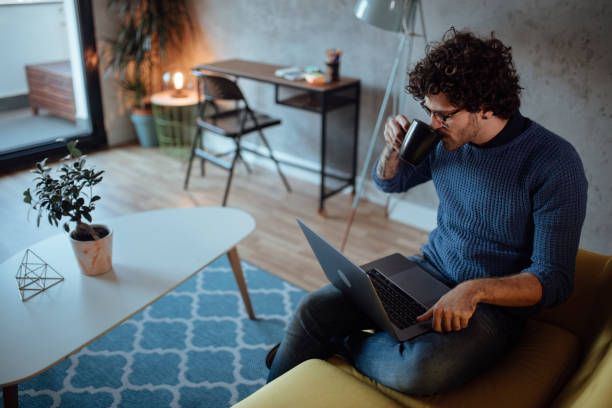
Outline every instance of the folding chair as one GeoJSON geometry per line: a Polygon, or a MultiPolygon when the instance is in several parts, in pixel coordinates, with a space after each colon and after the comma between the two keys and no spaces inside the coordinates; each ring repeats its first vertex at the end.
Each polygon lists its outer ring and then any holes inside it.
{"type": "Polygon", "coordinates": [[[250,108],[244,96],[236,82],[224,76],[208,74],[199,70],[192,70],[193,75],[197,78],[199,103],[198,107],[197,128],[193,142],[183,189],[187,190],[193,161],[196,156],[201,158],[201,174],[204,175],[204,162],[208,161],[230,172],[225,189],[222,205],[226,206],[235,166],[238,160],[242,160],[250,173],[251,171],[241,154],[242,151],[247,151],[273,160],[287,191],[292,192],[289,184],[281,170],[278,160],[274,156],[272,150],[262,130],[281,123],[280,119],[273,118],[263,113],[254,111],[250,108]],[[235,144],[235,148],[228,152],[213,154],[204,149],[202,134],[203,129],[232,139],[235,144]],[[242,136],[256,131],[269,153],[267,156],[258,151],[243,147],[241,143],[242,136]],[[221,110],[218,101],[231,101],[235,102],[234,109],[226,110],[221,110]],[[221,157],[233,154],[231,161],[222,160],[221,157]],[[207,115],[206,113],[212,110],[214,113],[207,115]]]}

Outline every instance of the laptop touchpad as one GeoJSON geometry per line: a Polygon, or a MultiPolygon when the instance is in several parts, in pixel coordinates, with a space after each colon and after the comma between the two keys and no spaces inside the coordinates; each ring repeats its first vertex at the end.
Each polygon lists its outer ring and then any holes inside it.
{"type": "Polygon", "coordinates": [[[398,285],[402,289],[413,296],[427,306],[434,298],[434,302],[450,289],[448,287],[430,275],[425,271],[418,267],[414,267],[388,276],[388,278],[398,285]]]}

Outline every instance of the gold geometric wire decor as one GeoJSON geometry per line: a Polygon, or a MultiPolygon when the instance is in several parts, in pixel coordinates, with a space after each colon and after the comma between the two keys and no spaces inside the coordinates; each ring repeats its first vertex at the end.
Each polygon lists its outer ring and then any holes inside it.
{"type": "Polygon", "coordinates": [[[53,268],[32,251],[27,249],[22,260],[19,268],[15,277],[17,281],[21,296],[22,301],[25,301],[40,293],[61,282],[65,279],[53,268]]]}

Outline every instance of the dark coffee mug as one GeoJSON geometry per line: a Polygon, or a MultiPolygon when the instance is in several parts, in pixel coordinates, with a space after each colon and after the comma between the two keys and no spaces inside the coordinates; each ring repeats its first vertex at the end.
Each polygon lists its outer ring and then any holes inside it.
{"type": "Polygon", "coordinates": [[[415,166],[419,164],[427,157],[430,152],[436,145],[440,139],[440,135],[424,122],[414,119],[411,124],[404,138],[399,154],[400,159],[410,164],[415,166]]]}

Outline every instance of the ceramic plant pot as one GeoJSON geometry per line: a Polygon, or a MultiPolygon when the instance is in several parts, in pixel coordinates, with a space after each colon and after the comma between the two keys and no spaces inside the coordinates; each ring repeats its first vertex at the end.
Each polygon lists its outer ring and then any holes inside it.
{"type": "Polygon", "coordinates": [[[83,241],[74,239],[74,231],[70,235],[70,240],[81,271],[84,275],[93,276],[100,275],[109,271],[112,267],[112,243],[113,233],[111,229],[104,225],[96,224],[91,226],[98,229],[101,228],[106,229],[109,233],[99,240],[83,241]]]}
{"type": "Polygon", "coordinates": [[[154,147],[159,145],[155,129],[154,118],[150,110],[138,109],[134,109],[130,117],[133,124],[140,144],[144,147],[154,147]]]}

